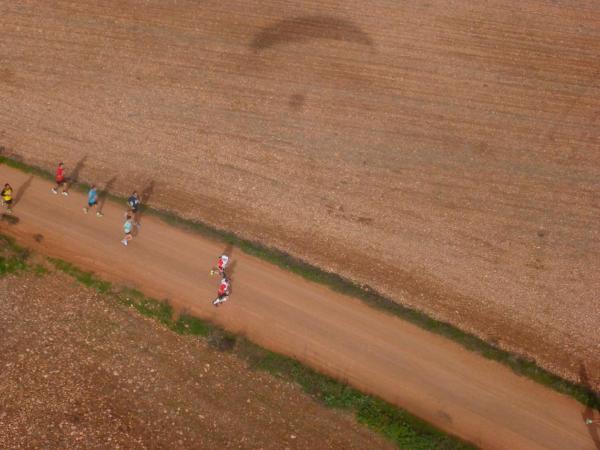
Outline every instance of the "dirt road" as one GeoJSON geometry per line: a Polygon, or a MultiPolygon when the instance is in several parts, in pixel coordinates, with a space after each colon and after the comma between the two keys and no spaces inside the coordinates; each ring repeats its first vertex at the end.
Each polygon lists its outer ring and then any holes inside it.
{"type": "Polygon", "coordinates": [[[242,334],[271,349],[291,355],[320,370],[340,378],[365,391],[374,393],[413,412],[440,427],[486,448],[509,449],[593,449],[594,442],[582,419],[583,407],[576,402],[517,376],[504,367],[481,358],[452,343],[334,292],[234,250],[232,273],[234,293],[229,303],[217,309],[209,303],[215,294],[217,281],[207,273],[224,245],[170,227],[151,217],[143,217],[141,231],[127,249],[120,242],[124,207],[107,202],[104,206],[105,218],[82,214],[85,196],[74,192],[68,197],[50,194],[50,183],[0,165],[0,180],[10,180],[17,193],[15,214],[21,220],[15,225],[2,224],[2,230],[47,255],[61,257],[112,280],[134,286],[151,295],[168,299],[178,306],[242,334]]]}

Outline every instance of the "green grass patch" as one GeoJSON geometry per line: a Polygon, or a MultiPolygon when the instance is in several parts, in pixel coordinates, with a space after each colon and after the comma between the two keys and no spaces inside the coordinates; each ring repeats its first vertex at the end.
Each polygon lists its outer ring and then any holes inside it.
{"type": "Polygon", "coordinates": [[[190,315],[182,314],[171,324],[171,329],[179,334],[206,337],[210,335],[214,328],[214,327],[207,322],[190,315]]]}
{"type": "Polygon", "coordinates": [[[32,165],[24,163],[14,158],[10,158],[1,154],[5,152],[5,147],[0,146],[0,163],[16,169],[25,173],[32,174],[39,177],[50,180],[54,179],[53,175],[49,171],[39,167],[32,165]]]}
{"type": "Polygon", "coordinates": [[[60,259],[52,258],[48,258],[48,259],[56,269],[61,271],[71,276],[84,285],[97,291],[104,294],[111,292],[112,287],[111,283],[104,281],[97,277],[91,272],[86,272],[67,262],[60,259]]]}
{"type": "Polygon", "coordinates": [[[0,256],[0,277],[11,273],[15,273],[26,269],[27,267],[26,262],[14,256],[7,257],[3,256],[0,256]]]}
{"type": "Polygon", "coordinates": [[[172,328],[173,325],[173,307],[166,301],[161,301],[147,297],[139,291],[132,289],[122,289],[117,295],[121,302],[136,309],[141,314],[147,317],[153,318],[162,324],[172,328]]]}
{"type": "Polygon", "coordinates": [[[345,409],[352,408],[364,396],[360,392],[342,383],[321,374],[293,359],[280,354],[262,349],[249,341],[240,341],[238,348],[238,354],[247,361],[252,368],[259,369],[279,377],[296,382],[308,393],[317,398],[327,406],[345,409]]]}
{"type": "Polygon", "coordinates": [[[383,400],[368,396],[362,396],[355,406],[358,421],[375,431],[381,433],[394,442],[401,448],[406,449],[424,450],[435,449],[473,449],[477,447],[456,438],[442,433],[434,427],[420,419],[391,405],[383,400]]]}
{"type": "Polygon", "coordinates": [[[29,257],[29,251],[15,243],[15,240],[7,236],[0,235],[0,276],[4,276],[9,274],[16,273],[26,270],[28,267],[27,261],[29,257]]]}
{"type": "Polygon", "coordinates": [[[32,269],[35,275],[39,277],[45,276],[45,275],[49,273],[49,272],[48,268],[41,264],[36,264],[32,269]]]}
{"type": "Polygon", "coordinates": [[[235,352],[239,356],[247,361],[250,367],[267,372],[279,378],[299,384],[305,392],[327,406],[352,411],[359,422],[382,434],[403,449],[473,449],[475,446],[447,434],[396,406],[376,397],[365,394],[345,384],[319,373],[291,358],[264,349],[243,338],[239,338],[235,352]]]}
{"type": "MultiPolygon", "coordinates": [[[[540,367],[533,361],[503,350],[470,333],[465,332],[450,324],[436,320],[419,311],[400,305],[366,285],[359,285],[336,274],[325,271],[279,250],[240,237],[234,233],[216,228],[204,223],[183,218],[169,211],[142,205],[142,213],[152,215],[171,225],[200,234],[206,238],[240,248],[244,252],[262,259],[311,281],[325,285],[337,292],[357,298],[372,306],[401,318],[422,328],[450,339],[486,358],[494,360],[511,368],[514,372],[572,397],[587,406],[600,410],[600,396],[584,386],[566,380],[540,367]]],[[[53,181],[53,174],[48,170],[27,164],[5,156],[0,155],[0,163],[53,181]]],[[[106,192],[107,199],[121,203],[126,201],[125,197],[106,192]]],[[[77,183],[73,186],[85,192],[90,187],[83,183],[77,183]]],[[[88,282],[93,284],[93,276],[89,274],[88,282]]]]}

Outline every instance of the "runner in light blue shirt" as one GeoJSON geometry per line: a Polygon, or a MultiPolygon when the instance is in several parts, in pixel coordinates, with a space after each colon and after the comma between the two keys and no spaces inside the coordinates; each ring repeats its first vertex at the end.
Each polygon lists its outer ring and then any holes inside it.
{"type": "Polygon", "coordinates": [[[133,220],[130,214],[126,214],[126,220],[123,226],[124,231],[125,235],[124,239],[120,241],[123,245],[127,246],[129,241],[133,238],[132,234],[133,224],[133,220]]]}
{"type": "MultiPolygon", "coordinates": [[[[84,213],[87,214],[89,211],[89,209],[94,207],[98,208],[98,196],[97,189],[95,185],[92,185],[88,193],[88,206],[83,208],[84,213]]],[[[98,209],[96,213],[97,216],[100,217],[104,214],[98,209]]]]}

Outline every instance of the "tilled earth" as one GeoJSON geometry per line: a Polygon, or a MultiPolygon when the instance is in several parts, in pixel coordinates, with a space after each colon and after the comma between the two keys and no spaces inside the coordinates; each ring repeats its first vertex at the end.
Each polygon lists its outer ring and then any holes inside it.
{"type": "Polygon", "coordinates": [[[200,339],[180,336],[88,289],[83,288],[66,275],[54,274],[41,278],[32,275],[0,278],[0,448],[276,448],[390,448],[389,444],[360,425],[350,415],[326,409],[309,398],[296,386],[250,370],[234,356],[213,349],[200,339]]]}
{"type": "MultiPolygon", "coordinates": [[[[282,0],[217,2],[112,0],[100,3],[86,1],[0,2],[0,143],[12,154],[51,169],[61,159],[71,174],[125,194],[137,188],[150,203],[272,245],[361,283],[367,283],[390,297],[530,357],[563,376],[577,380],[580,364],[597,367],[600,277],[600,163],[599,116],[600,2],[588,0],[557,1],[525,0],[399,2],[395,0],[294,2],[282,0]]],[[[600,386],[600,373],[593,371],[591,383],[600,386]]]]}

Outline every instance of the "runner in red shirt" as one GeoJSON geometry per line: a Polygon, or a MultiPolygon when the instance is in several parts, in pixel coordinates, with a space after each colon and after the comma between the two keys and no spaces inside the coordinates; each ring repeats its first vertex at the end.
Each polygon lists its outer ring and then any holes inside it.
{"type": "Polygon", "coordinates": [[[218,290],[218,294],[217,298],[213,302],[213,306],[217,306],[221,303],[227,301],[231,291],[230,281],[225,277],[223,277],[218,290]]]}
{"type": "Polygon", "coordinates": [[[210,274],[211,275],[218,273],[223,277],[226,277],[225,273],[225,269],[228,263],[229,259],[230,258],[226,255],[224,254],[219,257],[217,266],[216,270],[215,268],[211,269],[210,274]]]}
{"type": "Polygon", "coordinates": [[[60,162],[56,171],[56,176],[55,178],[56,186],[51,189],[54,194],[58,194],[58,189],[62,186],[63,190],[62,191],[62,195],[67,196],[68,194],[67,190],[68,190],[67,180],[64,169],[64,163],[60,162]]]}

